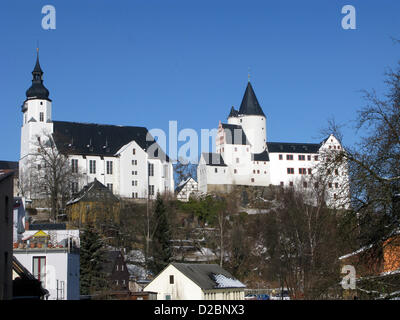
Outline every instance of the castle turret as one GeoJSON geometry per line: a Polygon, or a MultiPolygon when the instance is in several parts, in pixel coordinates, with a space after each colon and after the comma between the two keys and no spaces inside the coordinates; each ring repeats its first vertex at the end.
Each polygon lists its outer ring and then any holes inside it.
{"type": "Polygon", "coordinates": [[[241,103],[240,108],[237,115],[238,122],[242,127],[251,145],[252,153],[259,153],[263,152],[266,148],[266,117],[262,109],[259,104],[251,84],[249,81],[241,103]]]}

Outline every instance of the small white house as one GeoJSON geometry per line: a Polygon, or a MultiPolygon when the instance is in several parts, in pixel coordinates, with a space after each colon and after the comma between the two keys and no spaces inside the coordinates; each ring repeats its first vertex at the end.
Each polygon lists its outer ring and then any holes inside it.
{"type": "Polygon", "coordinates": [[[177,199],[178,200],[186,202],[189,201],[190,196],[195,195],[198,191],[198,184],[196,180],[194,180],[191,176],[180,183],[175,190],[176,195],[177,199]]]}
{"type": "Polygon", "coordinates": [[[246,286],[238,280],[234,278],[231,274],[216,264],[199,264],[171,263],[150,282],[143,290],[146,291],[157,292],[157,300],[244,300],[244,290],[246,286]]]}
{"type": "Polygon", "coordinates": [[[42,282],[43,288],[47,289],[49,293],[48,300],[80,300],[80,288],[79,281],[80,277],[79,230],[29,230],[24,233],[22,241],[14,246],[13,254],[24,267],[33,274],[35,278],[42,282]]]}

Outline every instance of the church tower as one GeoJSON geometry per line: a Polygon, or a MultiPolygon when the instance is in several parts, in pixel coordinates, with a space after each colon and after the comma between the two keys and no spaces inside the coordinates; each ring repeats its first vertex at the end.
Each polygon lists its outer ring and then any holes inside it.
{"type": "Polygon", "coordinates": [[[21,133],[20,166],[22,160],[26,158],[31,153],[32,147],[34,147],[36,140],[41,136],[53,132],[52,115],[51,117],[52,107],[52,102],[49,96],[49,92],[43,83],[43,73],[39,61],[39,52],[37,48],[37,57],[35,66],[32,72],[32,84],[26,92],[26,99],[21,108],[23,115],[23,121],[21,131],[21,133]]]}
{"type": "Polygon", "coordinates": [[[233,122],[233,118],[236,118],[237,124],[241,125],[251,145],[252,153],[262,153],[266,148],[266,117],[262,109],[259,104],[251,84],[249,80],[239,109],[235,115],[235,110],[231,111],[230,118],[232,118],[231,122],[233,122]]]}

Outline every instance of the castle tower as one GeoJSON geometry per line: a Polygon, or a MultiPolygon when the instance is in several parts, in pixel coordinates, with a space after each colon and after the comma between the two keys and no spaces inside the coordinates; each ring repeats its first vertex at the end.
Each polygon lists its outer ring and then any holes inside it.
{"type": "Polygon", "coordinates": [[[259,104],[251,84],[249,80],[239,110],[235,118],[235,110],[231,111],[230,117],[227,119],[232,118],[231,122],[241,125],[251,145],[252,153],[259,153],[263,152],[266,148],[266,117],[262,109],[259,104]],[[232,122],[234,121],[239,121],[237,122],[232,122]],[[232,119],[236,118],[235,120],[232,119]]]}

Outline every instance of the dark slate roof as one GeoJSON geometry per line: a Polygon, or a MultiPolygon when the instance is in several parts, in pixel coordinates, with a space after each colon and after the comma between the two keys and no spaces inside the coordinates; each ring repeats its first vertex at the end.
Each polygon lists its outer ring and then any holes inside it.
{"type": "Polygon", "coordinates": [[[293,143],[271,142],[267,142],[267,146],[269,153],[318,153],[319,150],[321,146],[321,144],[304,143],[293,143]]]}
{"type": "Polygon", "coordinates": [[[29,230],[66,230],[66,224],[64,223],[35,223],[29,225],[29,230]]]}
{"type": "Polygon", "coordinates": [[[256,96],[250,82],[249,81],[241,103],[240,108],[238,112],[241,115],[254,115],[265,116],[265,115],[262,109],[259,104],[256,96]]]}
{"type": "Polygon", "coordinates": [[[254,154],[252,154],[252,161],[269,161],[270,159],[269,160],[269,155],[268,150],[264,150],[262,153],[254,154]]]}
{"type": "Polygon", "coordinates": [[[2,181],[9,177],[14,175],[14,172],[12,171],[8,172],[0,172],[0,181],[2,181]]]}
{"type": "Polygon", "coordinates": [[[190,177],[186,179],[186,180],[176,187],[175,192],[176,193],[178,194],[192,178],[190,177]]]}
{"type": "Polygon", "coordinates": [[[0,170],[17,170],[19,166],[19,163],[16,161],[1,161],[0,159],[0,170]]]}
{"type": "Polygon", "coordinates": [[[204,160],[205,158],[206,165],[215,166],[227,166],[224,162],[223,158],[222,158],[221,154],[217,153],[202,153],[204,160]]]}
{"type": "Polygon", "coordinates": [[[49,97],[49,92],[47,88],[43,85],[43,81],[42,76],[43,76],[43,72],[40,66],[39,60],[39,56],[37,53],[37,57],[35,66],[33,71],[32,72],[33,77],[31,86],[26,92],[26,96],[29,100],[33,98],[50,100],[49,97]]]}
{"type": "Polygon", "coordinates": [[[222,123],[221,125],[225,132],[225,143],[229,144],[248,145],[250,144],[247,138],[243,129],[240,125],[228,124],[226,124],[222,123]]]}
{"type": "Polygon", "coordinates": [[[81,201],[89,202],[96,201],[107,201],[107,203],[113,202],[117,202],[119,201],[117,197],[105,186],[95,178],[93,182],[90,183],[85,186],[76,194],[74,196],[71,200],[67,202],[67,206],[68,205],[81,201]]]}
{"type": "Polygon", "coordinates": [[[232,117],[236,117],[238,116],[238,112],[232,105],[231,109],[230,114],[229,112],[228,118],[232,117]]]}
{"type": "MultiPolygon", "coordinates": [[[[218,284],[215,280],[214,275],[222,275],[228,278],[236,280],[230,273],[222,268],[216,264],[196,264],[176,263],[172,263],[173,266],[198,285],[201,289],[206,290],[215,289],[219,288],[218,284]]],[[[224,288],[228,288],[228,286],[224,288]]]]}
{"type": "Polygon", "coordinates": [[[169,161],[169,157],[164,152],[145,127],[124,126],[69,122],[61,121],[53,121],[54,129],[53,136],[58,150],[63,153],[84,155],[113,156],[120,148],[134,140],[142,149],[148,152],[150,158],[156,158],[169,161]],[[156,148],[150,147],[155,143],[156,148]],[[148,136],[148,142],[146,138],[148,136]]]}

